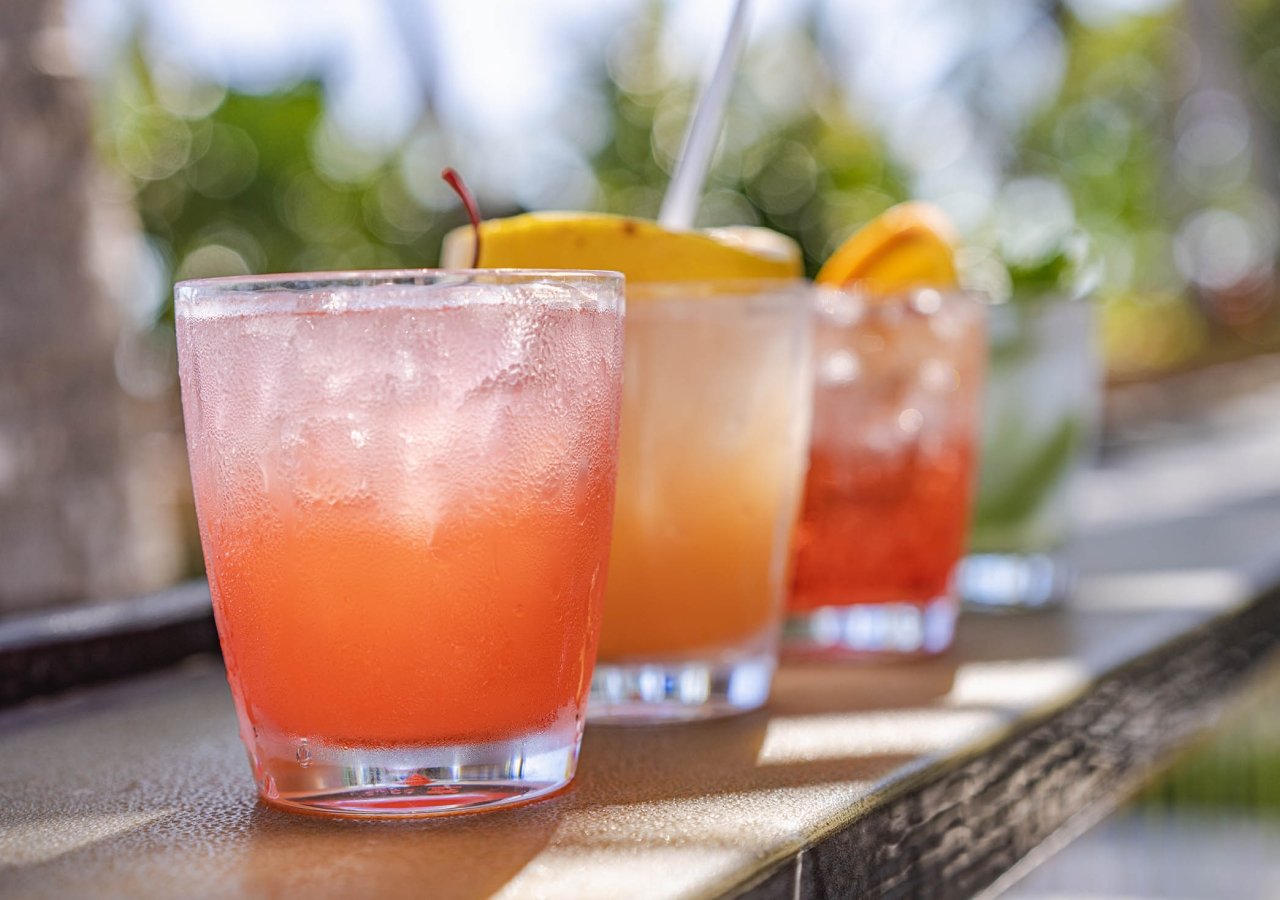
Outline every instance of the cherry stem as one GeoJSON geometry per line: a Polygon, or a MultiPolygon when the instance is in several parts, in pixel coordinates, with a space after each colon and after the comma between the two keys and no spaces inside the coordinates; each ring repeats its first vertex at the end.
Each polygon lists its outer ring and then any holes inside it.
{"type": "Polygon", "coordinates": [[[478,205],[473,195],[457,171],[451,167],[445,167],[441,174],[442,179],[450,186],[459,197],[468,215],[472,228],[474,242],[471,268],[479,268],[481,244],[481,217],[478,205]]]}

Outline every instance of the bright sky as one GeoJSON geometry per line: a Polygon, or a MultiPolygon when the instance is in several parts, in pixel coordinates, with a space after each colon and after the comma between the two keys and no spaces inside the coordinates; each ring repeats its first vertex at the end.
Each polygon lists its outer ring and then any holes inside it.
{"type": "MultiPolygon", "coordinates": [[[[474,184],[490,199],[509,199],[530,208],[590,206],[595,184],[585,159],[597,96],[583,92],[580,67],[594,65],[651,0],[144,0],[69,0],[72,33],[83,40],[83,59],[98,72],[108,71],[138,20],[148,23],[148,52],[153,61],[241,88],[271,90],[308,75],[324,78],[334,120],[349,138],[375,152],[398,146],[420,120],[424,96],[434,95],[443,132],[412,154],[437,166],[417,189],[424,195],[445,190],[434,176],[441,161],[465,159],[474,184]]],[[[1061,36],[1035,2],[1010,0],[751,0],[753,42],[799,27],[815,10],[821,14],[823,47],[856,113],[882,131],[893,154],[913,172],[913,194],[941,203],[963,228],[985,218],[1002,179],[1003,143],[1023,120],[1058,91],[1065,57],[1061,36]],[[955,65],[964,58],[969,68],[957,79],[955,65]]],[[[703,75],[713,64],[734,0],[665,0],[668,18],[662,50],[665,63],[681,75],[703,75]]],[[[1080,13],[1096,20],[1167,4],[1173,0],[1070,0],[1080,13]]]]}
{"type": "MultiPolygon", "coordinates": [[[[536,131],[563,95],[584,55],[575,46],[596,47],[613,39],[643,8],[644,0],[466,0],[217,0],[70,0],[73,31],[86,36],[91,66],[108,67],[133,21],[142,16],[151,24],[150,53],[213,79],[245,88],[270,89],[306,74],[323,73],[334,104],[334,114],[352,134],[377,146],[397,142],[419,117],[423,77],[436,80],[440,115],[449,130],[487,135],[536,131]]],[[[733,0],[671,1],[671,34],[676,37],[670,58],[694,70],[710,64],[733,0]]],[[[758,35],[796,21],[811,0],[753,0],[753,33],[758,35]]]]}

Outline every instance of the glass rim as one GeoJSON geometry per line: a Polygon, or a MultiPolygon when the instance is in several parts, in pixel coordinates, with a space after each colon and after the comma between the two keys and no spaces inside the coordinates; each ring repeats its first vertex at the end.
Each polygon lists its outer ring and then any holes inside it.
{"type": "Polygon", "coordinates": [[[1065,291],[1046,291],[1019,298],[1015,295],[993,297],[986,303],[993,311],[1015,309],[1029,313],[1069,307],[1099,307],[1103,303],[1097,293],[1073,293],[1065,291]]]}
{"type": "Polygon", "coordinates": [[[626,288],[628,293],[643,294],[659,300],[714,297],[719,296],[729,297],[762,294],[787,290],[807,290],[812,284],[802,276],[769,276],[756,278],[748,277],[718,277],[681,280],[627,281],[626,288]]]}
{"type": "Polygon", "coordinates": [[[729,278],[713,278],[682,281],[661,281],[628,283],[625,289],[628,316],[645,318],[664,315],[687,316],[691,311],[709,315],[734,316],[743,314],[806,308],[811,282],[798,277],[729,278]]]}
{"type": "Polygon", "coordinates": [[[866,302],[873,305],[888,307],[899,307],[911,305],[924,295],[935,294],[944,299],[960,299],[973,301],[987,307],[995,306],[996,302],[990,293],[980,289],[955,286],[941,288],[924,285],[896,290],[886,293],[870,291],[856,283],[851,285],[826,285],[814,283],[811,288],[816,297],[838,296],[866,302]]]}
{"type": "Polygon", "coordinates": [[[375,287],[388,285],[429,286],[444,283],[449,279],[458,279],[459,284],[473,283],[514,284],[542,281],[567,280],[623,284],[625,280],[622,272],[599,269],[477,268],[403,268],[399,269],[361,269],[216,276],[212,277],[180,280],[174,283],[174,291],[207,291],[227,294],[263,291],[297,291],[323,287],[375,287]]]}
{"type": "Polygon", "coordinates": [[[841,327],[847,327],[868,317],[877,318],[907,316],[934,316],[946,310],[979,317],[985,321],[990,315],[991,305],[988,294],[982,291],[957,287],[941,289],[924,286],[882,294],[851,286],[814,285],[808,299],[811,314],[821,323],[833,323],[841,327]]]}
{"type": "Polygon", "coordinates": [[[815,284],[809,295],[809,307],[820,320],[832,320],[844,324],[851,310],[858,310],[858,319],[864,316],[907,315],[933,316],[944,310],[973,310],[975,314],[986,318],[992,308],[988,293],[970,288],[910,288],[889,293],[879,293],[835,285],[815,284]]]}

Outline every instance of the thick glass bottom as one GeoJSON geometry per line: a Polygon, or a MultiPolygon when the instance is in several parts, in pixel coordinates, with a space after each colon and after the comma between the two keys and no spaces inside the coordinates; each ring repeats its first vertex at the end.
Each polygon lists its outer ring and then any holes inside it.
{"type": "Polygon", "coordinates": [[[953,642],[958,602],[951,596],[942,596],[923,602],[896,602],[822,607],[808,612],[789,614],[784,625],[783,648],[787,656],[846,658],[892,658],[939,654],[948,649],[953,642]]]}
{"type": "Polygon", "coordinates": [[[776,652],[768,651],[711,661],[665,661],[597,664],[588,703],[588,721],[592,724],[644,725],[712,719],[746,712],[759,708],[767,701],[776,664],[776,652]]]}
{"type": "Polygon", "coordinates": [[[261,798],[270,805],[292,811],[346,817],[426,817],[484,811],[526,803],[554,794],[567,786],[575,773],[582,725],[570,719],[540,733],[499,741],[461,745],[384,748],[329,744],[304,738],[274,740],[258,735],[252,761],[261,798]]]}
{"type": "Polygon", "coordinates": [[[956,586],[966,609],[987,612],[1038,610],[1059,606],[1073,588],[1074,570],[1062,557],[1048,553],[972,553],[963,560],[957,573],[956,586]]]}

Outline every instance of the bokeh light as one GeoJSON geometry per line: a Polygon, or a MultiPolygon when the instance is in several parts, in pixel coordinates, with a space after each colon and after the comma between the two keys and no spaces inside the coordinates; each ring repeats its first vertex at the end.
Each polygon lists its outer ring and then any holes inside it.
{"type": "MultiPolygon", "coordinates": [[[[1106,304],[1110,367],[1124,377],[1187,363],[1234,341],[1264,347],[1280,340],[1276,302],[1278,136],[1280,132],[1280,11],[1264,2],[1240,3],[1229,27],[1208,33],[1189,7],[1167,0],[1074,0],[1064,4],[1010,0],[855,0],[761,0],[697,224],[762,224],[796,238],[811,273],[852,230],[893,203],[913,196],[937,203],[951,215],[966,242],[961,258],[966,281],[1005,299],[1091,286],[1106,304]]],[[[464,220],[439,172],[444,165],[460,166],[490,217],[531,209],[591,209],[655,216],[730,2],[540,0],[520,5],[397,0],[352,4],[323,0],[209,5],[187,0],[73,0],[71,28],[100,87],[100,147],[137,198],[152,265],[165,270],[145,288],[161,293],[171,277],[285,269],[434,264],[443,232],[464,220]]],[[[133,307],[165,310],[161,295],[133,307]]]]}

